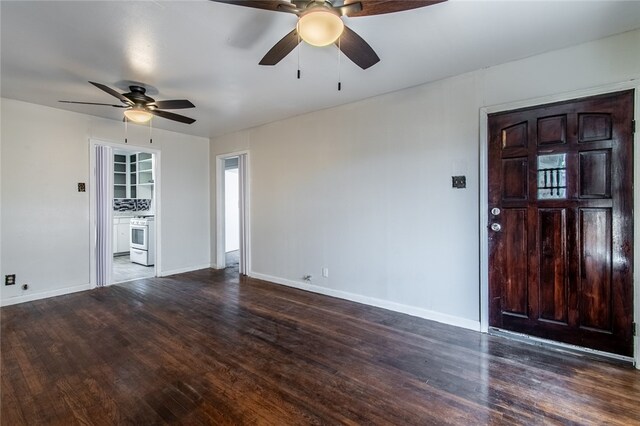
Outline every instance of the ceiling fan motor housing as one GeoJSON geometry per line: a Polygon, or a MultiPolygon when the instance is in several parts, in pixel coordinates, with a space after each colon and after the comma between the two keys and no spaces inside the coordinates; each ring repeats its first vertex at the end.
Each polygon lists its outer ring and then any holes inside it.
{"type": "Polygon", "coordinates": [[[155,101],[154,99],[146,95],[146,90],[144,87],[132,85],[133,86],[129,86],[130,92],[122,95],[129,99],[137,105],[144,106],[155,101]]]}

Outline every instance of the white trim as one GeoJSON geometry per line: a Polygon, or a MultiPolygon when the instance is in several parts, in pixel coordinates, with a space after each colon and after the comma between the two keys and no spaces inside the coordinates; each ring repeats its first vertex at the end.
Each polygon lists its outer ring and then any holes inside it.
{"type": "Polygon", "coordinates": [[[190,272],[198,270],[207,269],[211,268],[213,266],[210,264],[200,264],[202,265],[198,265],[181,268],[166,271],[162,271],[158,273],[157,277],[165,277],[178,274],[190,272]]]}
{"type": "MultiPolygon", "coordinates": [[[[480,330],[486,333],[488,329],[488,235],[487,229],[488,221],[488,165],[487,161],[488,151],[488,114],[517,109],[580,98],[615,92],[624,90],[635,89],[634,121],[640,122],[640,82],[632,80],[542,97],[483,107],[479,110],[480,120],[480,270],[480,330]]],[[[633,243],[634,254],[633,267],[634,271],[640,271],[640,220],[636,220],[635,213],[640,211],[640,161],[636,161],[638,157],[638,151],[635,147],[640,141],[640,128],[634,136],[634,230],[633,243]]],[[[634,319],[635,323],[640,323],[640,274],[634,272],[633,276],[634,288],[634,319]]],[[[636,368],[640,369],[640,343],[638,335],[634,339],[634,356],[636,368]]]]}
{"type": "Polygon", "coordinates": [[[36,293],[3,299],[0,303],[0,306],[6,306],[48,298],[58,296],[89,290],[93,288],[92,284],[84,284],[71,287],[62,288],[44,292],[36,293]]]}
{"type": "Polygon", "coordinates": [[[488,144],[487,136],[488,132],[488,114],[485,107],[480,109],[480,151],[479,155],[480,167],[480,188],[479,207],[480,251],[480,331],[484,333],[488,332],[489,319],[488,304],[488,221],[488,144]]]}
{"type": "Polygon", "coordinates": [[[246,154],[238,156],[238,167],[239,213],[239,244],[239,271],[240,275],[246,275],[249,271],[248,267],[247,256],[248,252],[247,247],[248,236],[247,219],[247,210],[246,205],[248,200],[247,193],[247,171],[248,159],[246,154]]]}
{"type": "Polygon", "coordinates": [[[251,271],[251,251],[250,244],[251,240],[250,209],[250,154],[248,150],[243,150],[222,154],[216,155],[215,166],[215,176],[216,180],[215,184],[216,210],[215,214],[216,220],[215,228],[216,230],[215,259],[212,263],[216,269],[224,269],[226,266],[225,251],[225,230],[224,217],[225,213],[224,192],[224,183],[225,159],[235,157],[244,156],[245,162],[244,180],[240,178],[239,185],[245,184],[244,191],[241,190],[245,197],[244,202],[240,205],[244,207],[240,213],[244,218],[244,226],[245,232],[241,237],[245,241],[240,241],[240,248],[244,248],[246,261],[245,263],[247,271],[251,271]]]}
{"type": "Polygon", "coordinates": [[[480,323],[477,321],[466,319],[421,308],[352,293],[286,279],[254,272],[250,272],[249,276],[253,278],[276,284],[295,288],[315,293],[338,298],[381,308],[417,317],[471,330],[476,331],[480,331],[480,323]]]}
{"type": "MultiPolygon", "coordinates": [[[[95,147],[98,145],[108,146],[120,150],[130,152],[143,152],[153,154],[155,171],[154,181],[155,229],[155,240],[156,250],[154,270],[154,275],[158,276],[162,263],[161,222],[162,218],[161,209],[161,150],[144,146],[127,144],[94,138],[90,138],[89,143],[90,157],[89,180],[90,212],[90,282],[91,288],[96,288],[96,237],[95,233],[96,225],[96,195],[94,190],[95,184],[95,147]]],[[[111,210],[111,222],[113,222],[113,213],[111,210]]]]}

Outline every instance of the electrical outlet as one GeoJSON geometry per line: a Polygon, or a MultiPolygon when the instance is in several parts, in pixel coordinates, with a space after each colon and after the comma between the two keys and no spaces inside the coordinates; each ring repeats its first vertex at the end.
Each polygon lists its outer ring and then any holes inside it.
{"type": "Polygon", "coordinates": [[[16,276],[15,274],[11,274],[9,275],[5,275],[5,285],[7,286],[16,284],[16,276]]]}
{"type": "Polygon", "coordinates": [[[330,277],[329,276],[329,269],[325,267],[326,268],[322,268],[322,276],[326,278],[330,277]]]}

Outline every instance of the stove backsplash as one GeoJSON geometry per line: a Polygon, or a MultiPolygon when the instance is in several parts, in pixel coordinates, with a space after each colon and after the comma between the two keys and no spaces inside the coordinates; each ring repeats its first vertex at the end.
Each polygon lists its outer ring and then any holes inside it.
{"type": "Polygon", "coordinates": [[[113,207],[114,211],[124,212],[129,211],[146,211],[150,210],[151,206],[151,199],[113,199],[113,207]]]}

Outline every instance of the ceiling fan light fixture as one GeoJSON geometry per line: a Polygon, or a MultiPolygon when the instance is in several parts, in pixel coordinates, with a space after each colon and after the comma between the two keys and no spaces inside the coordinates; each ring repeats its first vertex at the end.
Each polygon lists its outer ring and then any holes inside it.
{"type": "Polygon", "coordinates": [[[154,116],[143,108],[144,107],[135,106],[130,109],[125,110],[124,113],[127,119],[137,123],[145,123],[149,121],[154,116]]]}
{"type": "Polygon", "coordinates": [[[307,43],[311,45],[321,47],[334,43],[340,36],[344,29],[344,24],[341,18],[336,14],[324,8],[320,8],[312,10],[300,17],[297,26],[300,37],[307,43]]]}

